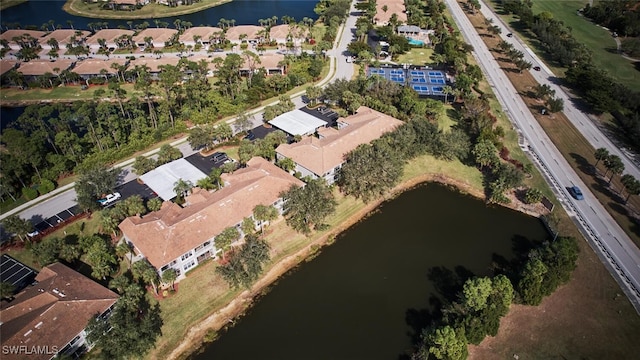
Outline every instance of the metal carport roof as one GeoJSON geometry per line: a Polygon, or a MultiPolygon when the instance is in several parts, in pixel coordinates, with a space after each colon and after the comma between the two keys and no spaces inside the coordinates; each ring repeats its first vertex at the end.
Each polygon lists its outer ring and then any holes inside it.
{"type": "Polygon", "coordinates": [[[314,116],[297,109],[290,112],[285,113],[269,121],[270,124],[293,136],[298,135],[308,135],[312,134],[320,127],[326,126],[327,122],[324,121],[314,116]]]}
{"type": "Polygon", "coordinates": [[[198,180],[199,180],[208,176],[198,169],[183,158],[182,158],[163,165],[151,171],[140,176],[140,179],[164,200],[169,200],[177,196],[174,191],[175,183],[180,179],[186,181],[190,181],[194,186],[198,180]]]}

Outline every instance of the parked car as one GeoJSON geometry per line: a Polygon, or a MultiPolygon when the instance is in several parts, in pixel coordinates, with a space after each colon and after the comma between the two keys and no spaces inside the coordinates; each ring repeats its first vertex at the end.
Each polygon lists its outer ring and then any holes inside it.
{"type": "Polygon", "coordinates": [[[217,163],[218,162],[223,162],[227,160],[228,160],[228,156],[226,153],[222,152],[216,152],[212,155],[211,160],[217,163]]]}
{"type": "Polygon", "coordinates": [[[252,141],[256,139],[256,137],[254,133],[253,132],[249,131],[248,131],[247,135],[243,138],[250,141],[252,141]]]}
{"type": "Polygon", "coordinates": [[[574,185],[575,186],[570,187],[569,190],[569,191],[573,197],[577,200],[583,200],[584,198],[583,194],[580,188],[579,187],[574,185]]]}
{"type": "Polygon", "coordinates": [[[118,192],[114,192],[116,193],[109,194],[105,196],[105,197],[98,200],[98,204],[99,202],[102,206],[106,206],[115,202],[121,198],[121,194],[118,192]]]}
{"type": "Polygon", "coordinates": [[[532,68],[536,71],[540,71],[541,69],[541,67],[539,66],[535,66],[532,68]]]}
{"type": "Polygon", "coordinates": [[[506,34],[507,37],[511,37],[514,35],[511,33],[506,34]]]}

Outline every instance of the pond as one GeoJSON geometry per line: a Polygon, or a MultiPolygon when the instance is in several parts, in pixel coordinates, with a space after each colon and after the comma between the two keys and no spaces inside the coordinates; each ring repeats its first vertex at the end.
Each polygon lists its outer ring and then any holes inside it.
{"type": "MultiPolygon", "coordinates": [[[[161,21],[168,22],[170,27],[173,27],[173,22],[177,19],[190,22],[195,26],[207,25],[216,26],[221,18],[236,20],[236,25],[242,25],[247,24],[258,25],[258,20],[278,16],[288,15],[299,21],[306,17],[317,19],[317,15],[313,11],[317,1],[311,0],[233,0],[233,1],[195,13],[173,17],[162,18],[161,21]]],[[[39,28],[43,24],[53,20],[56,25],[60,25],[64,28],[69,28],[68,20],[72,22],[73,27],[79,29],[89,29],[88,23],[108,22],[110,28],[116,28],[122,26],[129,28],[126,20],[95,19],[71,15],[63,10],[64,0],[48,0],[46,1],[28,1],[22,4],[5,9],[1,13],[2,29],[5,30],[7,26],[14,28],[16,23],[21,26],[34,25],[39,28]]],[[[146,21],[142,20],[133,20],[132,26],[146,21]]],[[[155,26],[153,19],[145,19],[151,26],[155,26]]]]}
{"type": "Polygon", "coordinates": [[[502,207],[488,207],[481,201],[436,184],[430,184],[417,187],[382,205],[377,212],[339,236],[334,244],[322,250],[319,256],[286,275],[232,328],[192,359],[390,359],[405,358],[412,348],[412,337],[438,307],[442,289],[450,287],[452,278],[468,278],[471,273],[479,276],[490,275],[494,259],[512,259],[515,248],[525,247],[531,241],[545,240],[547,233],[539,220],[502,207]]]}

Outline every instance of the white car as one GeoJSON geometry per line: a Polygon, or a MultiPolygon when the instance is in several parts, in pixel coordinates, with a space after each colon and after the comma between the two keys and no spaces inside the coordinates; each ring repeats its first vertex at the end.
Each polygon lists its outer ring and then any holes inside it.
{"type": "Polygon", "coordinates": [[[102,206],[106,206],[112,203],[113,203],[121,198],[121,194],[118,192],[116,192],[111,194],[105,195],[107,196],[103,198],[98,200],[98,201],[102,206]]]}

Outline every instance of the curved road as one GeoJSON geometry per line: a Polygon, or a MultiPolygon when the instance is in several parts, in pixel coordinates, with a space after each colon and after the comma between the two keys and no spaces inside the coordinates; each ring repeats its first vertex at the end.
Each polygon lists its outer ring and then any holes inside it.
{"type": "Polygon", "coordinates": [[[496,61],[460,7],[456,0],[446,0],[447,5],[465,38],[474,48],[473,54],[480,65],[495,94],[519,133],[525,140],[521,145],[532,157],[554,190],[566,211],[578,224],[588,241],[623,289],[638,313],[640,313],[640,251],[602,206],[590,191],[584,191],[584,201],[575,201],[565,189],[573,185],[578,185],[584,190],[588,189],[547,136],[496,61]]]}

